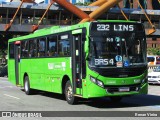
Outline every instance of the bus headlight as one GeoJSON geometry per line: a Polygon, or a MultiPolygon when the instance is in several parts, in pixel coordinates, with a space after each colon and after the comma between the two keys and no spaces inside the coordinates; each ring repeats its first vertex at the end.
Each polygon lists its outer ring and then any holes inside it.
{"type": "Polygon", "coordinates": [[[142,85],[146,83],[147,83],[148,79],[147,75],[141,82],[142,85]]]}
{"type": "Polygon", "coordinates": [[[95,78],[91,76],[90,75],[90,80],[97,85],[103,88],[104,88],[104,85],[102,81],[98,80],[95,78]]]}
{"type": "Polygon", "coordinates": [[[103,88],[104,88],[104,85],[102,81],[97,80],[97,85],[103,88]]]}
{"type": "Polygon", "coordinates": [[[145,80],[144,78],[142,81],[142,84],[144,84],[145,80]]]}
{"type": "Polygon", "coordinates": [[[95,78],[91,76],[90,75],[90,80],[94,83],[96,84],[96,78],[95,78]]]}

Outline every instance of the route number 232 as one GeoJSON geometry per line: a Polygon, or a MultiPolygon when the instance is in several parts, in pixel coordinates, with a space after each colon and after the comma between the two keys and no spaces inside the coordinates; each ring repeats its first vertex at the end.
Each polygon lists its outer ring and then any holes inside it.
{"type": "Polygon", "coordinates": [[[109,31],[110,25],[106,24],[97,24],[97,31],[109,31]]]}

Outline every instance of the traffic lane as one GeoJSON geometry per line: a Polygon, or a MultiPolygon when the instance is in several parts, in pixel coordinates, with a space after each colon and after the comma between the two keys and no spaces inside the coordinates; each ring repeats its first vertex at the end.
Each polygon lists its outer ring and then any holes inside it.
{"type": "MultiPolygon", "coordinates": [[[[94,111],[106,110],[110,110],[114,111],[121,110],[127,111],[129,110],[133,111],[133,110],[137,111],[142,110],[150,110],[148,111],[155,110],[160,110],[160,106],[159,108],[160,102],[160,97],[159,95],[155,95],[155,93],[150,93],[149,91],[149,95],[138,95],[126,98],[125,98],[119,103],[112,103],[108,98],[94,99],[81,99],[79,103],[73,107],[72,105],[68,105],[64,98],[62,95],[45,92],[40,91],[33,95],[25,95],[24,91],[7,81],[7,78],[3,78],[1,79],[0,80],[0,92],[1,90],[0,99],[0,105],[1,105],[0,109],[3,110],[19,110],[21,111],[26,110],[30,110],[37,111],[35,110],[42,111],[69,111],[91,111],[96,110],[94,111]]],[[[155,89],[157,89],[153,91],[158,91],[158,87],[154,88],[154,86],[149,86],[149,90],[155,89]]]]}
{"type": "Polygon", "coordinates": [[[46,97],[48,96],[44,97],[39,91],[37,94],[31,95],[26,95],[22,88],[17,87],[6,80],[1,80],[0,78],[0,92],[1,90],[0,99],[0,110],[4,110],[3,111],[7,110],[26,111],[26,110],[31,111],[39,111],[56,110],[61,110],[58,108],[58,104],[60,108],[62,108],[64,107],[64,103],[67,103],[63,100],[56,100],[56,98],[52,98],[55,96],[50,96],[50,98],[46,97]]]}
{"type": "MultiPolygon", "coordinates": [[[[148,111],[156,110],[160,111],[160,85],[149,85],[148,88],[148,94],[146,95],[136,95],[128,97],[124,97],[120,103],[112,103],[109,99],[109,98],[96,99],[98,101],[89,104],[87,105],[93,106],[99,108],[116,108],[115,110],[122,110],[124,107],[124,109],[128,107],[127,111],[130,110],[136,110],[136,111],[141,109],[144,110],[150,110],[148,111]]],[[[115,109],[111,109],[113,110],[115,109]]]]}
{"type": "MultiPolygon", "coordinates": [[[[140,96],[135,96],[127,98],[126,98],[119,103],[112,103],[108,100],[110,99],[105,98],[94,100],[88,100],[84,99],[79,102],[78,105],[85,105],[90,106],[96,108],[120,108],[142,106],[155,106],[159,105],[159,100],[160,100],[159,96],[155,95],[138,95],[140,96]]],[[[48,97],[51,101],[52,104],[55,99],[57,104],[58,101],[65,102],[65,101],[62,96],[63,95],[49,93],[47,92],[37,92],[37,94],[30,96],[25,95],[23,91],[20,91],[20,89],[10,83],[6,80],[4,82],[4,80],[0,82],[2,83],[3,81],[3,87],[1,85],[0,87],[5,89],[3,89],[4,94],[2,94],[10,99],[8,100],[12,99],[16,100],[15,101],[20,99],[20,97],[25,99],[29,99],[28,101],[26,100],[23,101],[23,105],[25,103],[29,105],[31,103],[26,103],[29,101],[33,101],[39,97],[44,99],[46,98],[48,102],[48,97]],[[9,91],[9,93],[6,92],[9,91]]],[[[39,104],[43,103],[45,102],[40,100],[38,106],[39,108],[39,104]]],[[[67,103],[63,103],[65,104],[67,103]]],[[[54,110],[56,110],[55,108],[54,110]]]]}
{"type": "Polygon", "coordinates": [[[156,84],[150,84],[148,88],[148,90],[149,94],[154,95],[160,96],[160,85],[156,84]]]}
{"type": "Polygon", "coordinates": [[[153,95],[149,95],[149,94],[147,95],[139,95],[128,97],[123,98],[123,100],[119,103],[115,103],[111,102],[108,98],[97,99],[95,102],[91,102],[87,104],[86,105],[98,108],[102,108],[104,110],[121,111],[144,111],[142,110],[149,111],[158,111],[156,110],[160,111],[160,96],[153,95]]]}

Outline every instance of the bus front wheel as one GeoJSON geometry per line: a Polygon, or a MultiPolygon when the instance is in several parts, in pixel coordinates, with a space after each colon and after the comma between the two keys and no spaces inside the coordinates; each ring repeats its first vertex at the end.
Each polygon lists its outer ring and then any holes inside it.
{"type": "Polygon", "coordinates": [[[28,95],[32,94],[32,90],[30,89],[30,85],[28,76],[25,76],[24,85],[24,90],[27,95],[28,95]]]}
{"type": "Polygon", "coordinates": [[[67,81],[65,87],[65,96],[67,103],[72,105],[77,103],[77,98],[74,96],[72,87],[70,81],[67,81]]]}

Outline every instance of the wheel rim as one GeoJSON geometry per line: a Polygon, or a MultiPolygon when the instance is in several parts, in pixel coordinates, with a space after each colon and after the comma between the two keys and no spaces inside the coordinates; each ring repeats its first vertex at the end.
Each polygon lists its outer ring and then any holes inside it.
{"type": "Polygon", "coordinates": [[[67,89],[67,92],[66,90],[68,100],[71,100],[73,96],[72,93],[72,89],[70,85],[67,89]]]}
{"type": "Polygon", "coordinates": [[[25,91],[28,91],[28,83],[29,82],[25,81],[25,91]]]}

